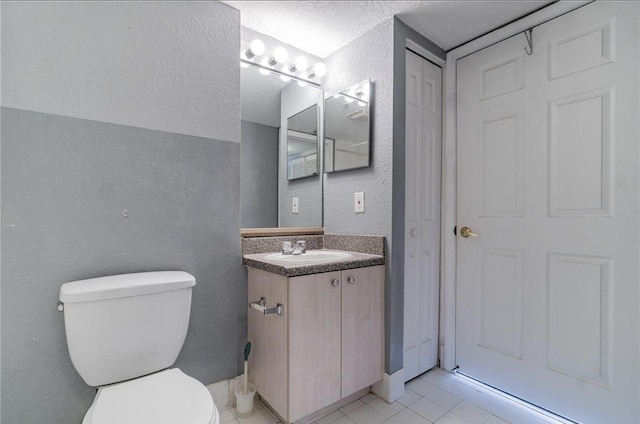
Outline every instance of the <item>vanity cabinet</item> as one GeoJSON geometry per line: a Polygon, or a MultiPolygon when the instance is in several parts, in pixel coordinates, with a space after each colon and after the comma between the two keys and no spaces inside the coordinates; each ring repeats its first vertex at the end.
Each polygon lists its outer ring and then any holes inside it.
{"type": "Polygon", "coordinates": [[[363,389],[380,380],[383,372],[383,298],[384,265],[292,277],[281,276],[249,267],[248,299],[255,302],[264,296],[268,308],[280,303],[284,306],[283,315],[265,315],[251,308],[248,315],[248,337],[252,344],[252,353],[250,357],[250,378],[256,385],[258,393],[289,423],[294,422],[363,389]]]}

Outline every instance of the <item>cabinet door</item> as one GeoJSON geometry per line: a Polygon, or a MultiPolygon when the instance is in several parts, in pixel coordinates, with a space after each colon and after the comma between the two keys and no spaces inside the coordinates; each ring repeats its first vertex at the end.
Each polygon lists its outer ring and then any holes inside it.
{"type": "Polygon", "coordinates": [[[287,419],[288,405],[287,391],[288,377],[287,322],[288,311],[287,298],[287,278],[282,276],[251,268],[248,268],[248,296],[249,302],[258,301],[262,297],[266,298],[268,307],[274,307],[278,303],[284,304],[285,315],[264,315],[258,311],[250,308],[248,312],[248,338],[252,343],[252,348],[249,360],[249,380],[255,383],[258,392],[283,418],[287,419]]]}
{"type": "Polygon", "coordinates": [[[340,281],[340,272],[331,272],[289,278],[289,339],[290,361],[289,410],[289,421],[293,422],[339,400],[341,393],[340,376],[341,370],[341,283],[336,286],[332,285],[333,280],[340,281]]]}
{"type": "Polygon", "coordinates": [[[383,372],[383,316],[384,312],[383,297],[384,267],[380,266],[369,267],[342,271],[342,394],[343,398],[380,380],[383,372]]]}

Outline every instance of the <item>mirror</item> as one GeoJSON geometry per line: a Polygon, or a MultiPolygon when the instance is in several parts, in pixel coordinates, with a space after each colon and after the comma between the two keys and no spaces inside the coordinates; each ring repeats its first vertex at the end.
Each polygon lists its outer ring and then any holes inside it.
{"type": "Polygon", "coordinates": [[[371,86],[370,80],[366,80],[344,90],[325,100],[324,172],[329,173],[366,167],[370,166],[370,108],[371,86]]]}
{"type": "MultiPolygon", "coordinates": [[[[312,85],[301,86],[294,80],[286,81],[273,73],[266,75],[252,66],[241,68],[241,173],[240,199],[241,203],[241,228],[303,227],[322,227],[322,185],[320,157],[318,150],[318,140],[322,135],[323,91],[312,85]],[[290,137],[292,149],[299,142],[298,151],[305,159],[305,173],[310,175],[297,179],[289,179],[288,154],[290,137]],[[298,213],[292,213],[293,197],[298,198],[298,213]],[[315,139],[315,162],[311,151],[310,137],[315,139]]],[[[250,29],[242,27],[242,50],[249,46],[244,40],[262,39],[268,47],[285,44],[250,29]]],[[[306,55],[310,63],[321,60],[285,45],[291,57],[306,55]]]]}
{"type": "Polygon", "coordinates": [[[319,147],[318,142],[318,105],[313,105],[308,108],[288,118],[287,123],[287,176],[288,180],[292,180],[309,176],[318,175],[319,163],[318,151],[319,147]]]}

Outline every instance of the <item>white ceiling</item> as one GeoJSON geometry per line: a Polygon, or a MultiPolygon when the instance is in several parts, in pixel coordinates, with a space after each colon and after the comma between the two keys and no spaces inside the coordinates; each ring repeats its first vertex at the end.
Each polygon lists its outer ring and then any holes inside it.
{"type": "Polygon", "coordinates": [[[491,1],[469,0],[374,1],[331,1],[304,0],[298,1],[246,1],[227,0],[223,2],[241,11],[241,24],[319,57],[324,58],[384,21],[396,15],[407,24],[445,50],[458,46],[515,19],[519,18],[552,2],[548,0],[495,0],[491,1]]]}

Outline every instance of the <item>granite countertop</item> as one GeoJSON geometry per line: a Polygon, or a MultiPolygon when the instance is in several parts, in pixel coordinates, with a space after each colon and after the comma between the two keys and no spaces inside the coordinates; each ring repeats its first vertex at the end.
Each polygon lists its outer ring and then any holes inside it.
{"type": "Polygon", "coordinates": [[[329,251],[348,253],[350,257],[342,259],[329,260],[320,262],[316,261],[311,262],[299,261],[292,263],[277,260],[267,259],[268,256],[278,252],[248,254],[243,255],[243,264],[247,266],[287,277],[297,276],[349,269],[379,265],[384,265],[386,259],[381,255],[368,254],[349,251],[332,250],[329,251]]]}

